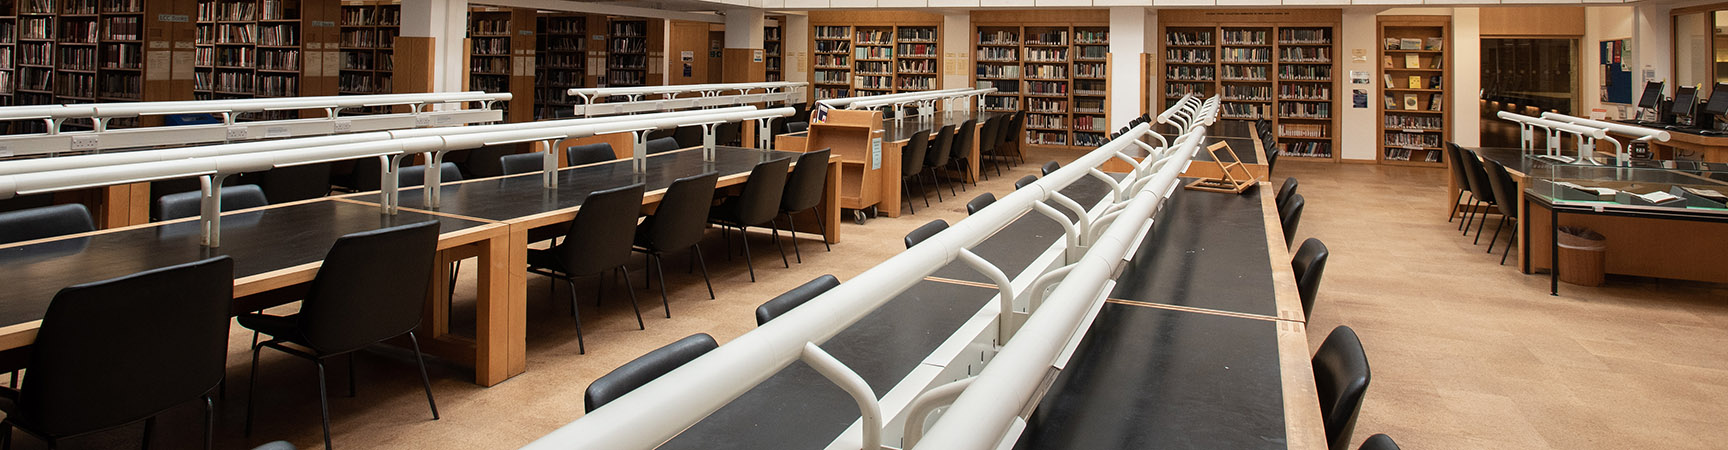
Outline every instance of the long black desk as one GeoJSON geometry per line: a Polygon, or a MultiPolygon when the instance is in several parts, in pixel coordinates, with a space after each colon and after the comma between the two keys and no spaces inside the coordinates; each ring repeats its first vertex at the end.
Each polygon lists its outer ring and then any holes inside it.
{"type": "MultiPolygon", "coordinates": [[[[995,265],[1011,278],[1021,273],[1054,242],[1062,240],[1064,235],[1062,227],[1049,217],[1034,211],[1028,212],[972,249],[974,253],[995,265]]],[[[1081,205],[1088,208],[1110,195],[1110,187],[1096,178],[1084,177],[1060,191],[1081,205]]],[[[963,262],[955,261],[931,273],[932,277],[980,283],[993,283],[988,277],[963,262]]],[[[1072,222],[1076,216],[1066,208],[1051,204],[1072,222]]]]}
{"type": "Polygon", "coordinates": [[[953,111],[949,112],[939,112],[931,116],[909,117],[901,120],[889,119],[884,119],[883,123],[884,133],[884,141],[907,141],[915,134],[921,131],[928,131],[932,139],[940,128],[951,125],[956,127],[969,120],[979,123],[998,118],[1012,115],[1012,113],[1004,112],[978,111],[953,111]]]}
{"type": "MultiPolygon", "coordinates": [[[[843,391],[806,364],[797,361],[660,447],[664,449],[741,450],[774,449],[817,449],[825,447],[860,417],[855,402],[843,391]]],[[[858,373],[879,397],[894,387],[997,293],[992,289],[924,280],[821,345],[825,351],[858,373]]]]}
{"type": "Polygon", "coordinates": [[[1155,225],[1122,270],[1118,284],[1031,417],[1015,449],[1165,448],[1244,449],[1325,448],[1300,310],[1280,229],[1276,227],[1269,186],[1262,185],[1239,195],[1177,189],[1154,220],[1155,225]]]}

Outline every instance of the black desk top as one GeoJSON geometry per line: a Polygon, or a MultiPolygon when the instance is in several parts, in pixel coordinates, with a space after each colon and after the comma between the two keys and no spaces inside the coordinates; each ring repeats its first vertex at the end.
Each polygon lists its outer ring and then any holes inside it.
{"type": "Polygon", "coordinates": [[[1287,447],[1276,322],[1175,310],[1107,303],[1031,417],[1015,448],[1019,450],[1054,449],[1271,449],[1287,447]]]}
{"type": "MultiPolygon", "coordinates": [[[[660,449],[817,449],[825,447],[861,416],[849,395],[806,364],[797,361],[663,445],[660,449]]],[[[878,397],[886,394],[994,296],[995,290],[942,282],[922,281],[820,346],[860,375],[878,397]]]]}
{"type": "Polygon", "coordinates": [[[485,224],[484,223],[403,211],[393,216],[383,215],[378,207],[330,199],[244,212],[224,213],[222,223],[222,245],[216,249],[202,248],[198,222],[193,220],[101,233],[85,237],[67,238],[30,245],[0,249],[0,285],[13,286],[0,295],[0,327],[40,320],[53,296],[63,287],[114,278],[148,270],[225,254],[234,258],[236,279],[322,260],[337,238],[347,234],[437,219],[444,234],[485,224]]]}
{"type": "Polygon", "coordinates": [[[910,117],[898,122],[893,119],[885,119],[883,125],[885,141],[892,142],[909,140],[915,134],[920,131],[929,131],[932,138],[941,127],[949,125],[959,125],[968,120],[976,120],[980,123],[985,120],[991,120],[999,117],[1011,115],[1013,113],[983,111],[979,112],[965,111],[940,112],[933,116],[915,117],[910,117]]]}
{"type": "MultiPolygon", "coordinates": [[[[1508,169],[1533,177],[1546,177],[1557,176],[1570,180],[1623,182],[1643,182],[1673,184],[1728,184],[1728,164],[1697,161],[1651,160],[1634,160],[1632,167],[1639,170],[1628,171],[1621,167],[1578,165],[1554,165],[1539,159],[1524,157],[1524,152],[1520,148],[1483,147],[1468,149],[1476,151],[1481,158],[1499,163],[1508,169]]],[[[1598,153],[1598,157],[1608,161],[1612,155],[1598,153]]]]}
{"type": "Polygon", "coordinates": [[[1241,195],[1176,189],[1161,210],[1152,230],[1123,270],[1111,298],[1151,303],[1176,305],[1274,317],[1278,316],[1271,270],[1268,260],[1267,234],[1257,185],[1241,195]]]}
{"type": "MultiPolygon", "coordinates": [[[[1062,239],[1064,235],[1061,226],[1049,217],[1035,211],[1030,211],[971,249],[974,253],[995,265],[1012,279],[1034,262],[1052,243],[1062,239]]],[[[1110,194],[1109,187],[1097,179],[1089,176],[1080,179],[1061,191],[1082,206],[1089,208],[1110,194]]],[[[993,283],[989,278],[962,261],[954,261],[932,273],[936,277],[983,283],[993,283]]],[[[1056,206],[1057,210],[1063,213],[1072,222],[1075,217],[1067,208],[1056,206]]]]}
{"type": "MultiPolygon", "coordinates": [[[[796,158],[800,153],[717,146],[715,162],[704,161],[700,147],[647,156],[647,171],[641,175],[633,173],[629,158],[600,164],[560,169],[558,189],[542,188],[542,172],[537,172],[500,178],[451,183],[441,186],[443,196],[439,208],[434,209],[440,212],[490,220],[506,221],[541,213],[580,206],[590,192],[644,182],[648,192],[667,188],[675,179],[712,171],[719,172],[721,177],[750,172],[758,162],[781,158],[796,158]]],[[[424,203],[424,188],[413,188],[400,191],[400,205],[406,208],[420,208],[424,203]]]]}

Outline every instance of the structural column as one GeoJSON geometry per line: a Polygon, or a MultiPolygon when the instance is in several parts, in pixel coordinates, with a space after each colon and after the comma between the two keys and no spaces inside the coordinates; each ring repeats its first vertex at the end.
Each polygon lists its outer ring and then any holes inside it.
{"type": "Polygon", "coordinates": [[[462,92],[467,71],[464,40],[466,40],[468,0],[417,0],[402,2],[400,32],[394,44],[393,89],[398,93],[435,92],[462,92]]]}
{"type": "MultiPolygon", "coordinates": [[[[722,81],[728,83],[761,82],[766,80],[766,73],[764,39],[766,21],[763,9],[725,9],[725,36],[722,65],[722,81]]],[[[783,56],[781,64],[785,67],[787,59],[783,56]]]]}
{"type": "Polygon", "coordinates": [[[1144,100],[1147,96],[1144,69],[1144,56],[1151,47],[1147,44],[1156,32],[1156,18],[1143,7],[1111,7],[1110,11],[1108,110],[1109,129],[1114,130],[1127,125],[1129,121],[1145,113],[1144,100]]]}

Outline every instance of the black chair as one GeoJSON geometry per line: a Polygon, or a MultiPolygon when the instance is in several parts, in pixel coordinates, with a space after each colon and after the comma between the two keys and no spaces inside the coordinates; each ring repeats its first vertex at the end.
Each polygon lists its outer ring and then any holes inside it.
{"type": "Polygon", "coordinates": [[[1052,173],[1060,169],[1061,165],[1055,161],[1049,161],[1044,164],[1041,168],[1041,176],[1047,176],[1052,173]]]}
{"type": "MultiPolygon", "coordinates": [[[[966,178],[971,161],[970,150],[973,146],[979,128],[973,120],[966,120],[959,125],[952,143],[952,148],[949,153],[949,165],[957,177],[962,191],[965,191],[966,178]]],[[[976,177],[972,182],[976,186],[976,177]]]]}
{"type": "Polygon", "coordinates": [[[677,150],[685,147],[681,146],[678,140],[672,137],[665,137],[646,141],[646,150],[649,155],[667,152],[677,150]]]}
{"type": "Polygon", "coordinates": [[[602,142],[598,143],[569,147],[566,151],[566,158],[568,165],[573,166],[583,165],[614,160],[618,159],[614,150],[610,144],[602,142]]]}
{"type": "Polygon", "coordinates": [[[1298,249],[1294,255],[1291,263],[1304,313],[1304,318],[1309,318],[1315,301],[1329,253],[1327,247],[1319,240],[1315,238],[1308,238],[1298,249]]]}
{"type": "MultiPolygon", "coordinates": [[[[1462,148],[1451,142],[1447,142],[1445,146],[1444,151],[1449,161],[1448,168],[1452,175],[1454,182],[1459,188],[1459,194],[1455,200],[1455,204],[1462,204],[1465,200],[1465,195],[1470,194],[1473,200],[1474,194],[1470,191],[1467,178],[1460,154],[1463,152],[1462,148]]],[[[1448,222],[1450,222],[1458,215],[1456,210],[1448,216],[1448,222]]]]}
{"type": "MultiPolygon", "coordinates": [[[[1497,162],[1490,160],[1485,161],[1486,178],[1494,197],[1498,199],[1515,199],[1519,194],[1517,184],[1506,168],[1497,162]]],[[[1497,209],[1501,212],[1502,220],[1497,225],[1495,233],[1491,239],[1487,253],[1491,253],[1495,242],[1502,229],[1510,223],[1514,225],[1514,229],[1519,218],[1517,205],[1512,201],[1501,201],[1496,203],[1497,209]]],[[[1517,233],[1511,233],[1500,263],[1503,265],[1511,247],[1517,239],[1517,233]]]]}
{"type": "Polygon", "coordinates": [[[1467,217],[1463,234],[1469,234],[1469,225],[1472,221],[1477,223],[1477,235],[1473,243],[1479,244],[1480,232],[1486,221],[1487,211],[1482,211],[1479,215],[1474,211],[1479,207],[1476,205],[1498,206],[1498,200],[1488,183],[1486,170],[1482,162],[1473,151],[1463,150],[1460,159],[1465,169],[1467,182],[1477,202],[1472,207],[1471,215],[1467,217]]]}
{"type": "Polygon", "coordinates": [[[680,148],[685,148],[703,145],[704,137],[702,126],[681,126],[674,129],[673,139],[677,141],[680,148]]]}
{"type": "Polygon", "coordinates": [[[47,441],[49,448],[57,448],[61,440],[144,421],[144,447],[148,448],[156,416],[173,407],[201,397],[204,402],[204,448],[211,448],[215,416],[211,394],[224,379],[234,263],[227,255],[214,258],[146,271],[118,278],[66,287],[58,292],[47,308],[31,347],[23,390],[0,388],[0,409],[7,415],[0,425],[0,445],[10,448],[13,426],[47,441]]]}
{"type": "MultiPolygon", "coordinates": [[[[398,188],[406,188],[424,185],[426,165],[416,165],[400,168],[398,172],[398,188]]],[[[439,164],[440,180],[441,184],[459,181],[465,179],[456,164],[448,162],[439,164]]]]}
{"type": "Polygon", "coordinates": [[[1358,450],[1400,450],[1397,444],[1386,434],[1375,434],[1367,439],[1358,450]]]}
{"type": "Polygon", "coordinates": [[[983,209],[996,201],[996,197],[991,193],[986,192],[976,197],[967,203],[966,208],[968,215],[972,215],[983,209]]]}
{"type": "MultiPolygon", "coordinates": [[[[627,265],[631,255],[631,244],[646,186],[639,184],[593,192],[585,198],[576,216],[571,222],[562,242],[546,250],[528,249],[528,271],[534,273],[565,281],[570,289],[571,313],[576,322],[579,353],[585,353],[577,304],[574,277],[592,274],[603,274],[609,269],[623,270],[625,280],[629,279],[627,265]]],[[[630,296],[640,329],[645,329],[633,290],[627,286],[625,290],[630,296]]],[[[603,283],[595,283],[602,290],[595,295],[597,301],[603,293],[603,283]]]]}
{"type": "Polygon", "coordinates": [[[633,250],[644,253],[653,261],[656,271],[645,274],[649,279],[656,273],[660,274],[662,298],[667,317],[671,317],[662,260],[667,251],[689,248],[693,252],[692,257],[700,266],[711,300],[715,297],[699,244],[706,228],[706,220],[710,212],[718,178],[717,171],[676,179],[665,192],[654,214],[648,217],[636,227],[633,250]]]}
{"type": "MultiPolygon", "coordinates": [[[[941,183],[936,173],[939,169],[949,165],[953,148],[954,135],[956,127],[952,125],[941,127],[931,144],[931,148],[926,157],[926,165],[931,175],[932,182],[938,187],[936,191],[939,203],[944,200],[938,191],[941,183]]],[[[958,196],[951,183],[950,188],[952,196],[958,196]]]]}
{"type": "Polygon", "coordinates": [[[1305,198],[1300,194],[1292,194],[1291,198],[1283,207],[1279,208],[1280,220],[1287,246],[1293,244],[1293,240],[1305,205],[1305,198]]]}
{"type": "Polygon", "coordinates": [[[999,118],[985,121],[979,134],[980,162],[980,176],[984,176],[984,169],[981,164],[990,163],[994,167],[998,175],[1001,176],[999,161],[1001,156],[996,152],[1000,143],[999,138],[999,131],[1003,126],[1003,119],[999,118]]]}
{"type": "Polygon", "coordinates": [[[823,149],[800,155],[786,183],[781,199],[781,213],[786,215],[788,222],[788,228],[798,261],[802,263],[793,215],[805,211],[813,211],[826,249],[831,252],[831,247],[827,242],[826,230],[822,212],[816,209],[821,202],[825,189],[831,149],[823,149]]]}
{"type": "Polygon", "coordinates": [[[929,130],[915,132],[909,139],[907,145],[903,148],[902,159],[902,193],[906,200],[908,208],[915,214],[915,208],[910,200],[908,179],[916,179],[920,184],[921,195],[928,208],[928,190],[923,181],[919,176],[925,169],[926,156],[930,143],[929,130]]]}
{"type": "MultiPolygon", "coordinates": [[[[158,220],[162,221],[197,216],[201,214],[202,191],[191,191],[165,195],[158,198],[156,207],[158,220]]],[[[262,189],[256,185],[239,185],[237,186],[226,186],[221,189],[221,208],[223,212],[266,206],[268,202],[262,189]]]]}
{"type": "Polygon", "coordinates": [[[332,163],[323,163],[275,168],[256,174],[247,174],[258,179],[257,183],[261,186],[266,197],[278,203],[285,203],[323,197],[328,195],[332,189],[331,181],[332,163]]]}
{"type": "Polygon", "coordinates": [[[590,413],[610,402],[664,375],[718,347],[717,342],[708,334],[698,333],[652,351],[623,365],[594,381],[585,391],[585,411],[590,413]]]}
{"type": "Polygon", "coordinates": [[[771,299],[757,308],[755,312],[758,327],[775,318],[838,286],[840,282],[836,277],[830,274],[825,274],[771,299]]]}
{"type": "Polygon", "coordinates": [[[1312,363],[1325,433],[1330,450],[1344,450],[1348,448],[1355,423],[1371,378],[1370,367],[1359,338],[1353,330],[1346,326],[1339,326],[1333,330],[1318,349],[1312,359],[1312,363]]]}
{"type": "Polygon", "coordinates": [[[502,168],[503,174],[508,175],[527,173],[540,172],[544,170],[543,159],[543,154],[536,152],[522,153],[502,156],[500,160],[502,168]]]}
{"type": "Polygon", "coordinates": [[[1018,140],[1021,135],[1019,132],[1024,129],[1024,122],[1026,114],[1023,110],[1015,113],[1006,130],[1002,132],[1004,137],[1003,144],[1012,143],[1015,150],[1014,156],[1024,164],[1024,151],[1018,140]]]}
{"type": "Polygon", "coordinates": [[[1026,175],[1020,179],[1015,182],[1015,188],[1018,189],[1023,188],[1037,181],[1039,177],[1032,175],[1026,175]]]}
{"type": "MultiPolygon", "coordinates": [[[[773,241],[780,253],[786,268],[790,267],[779,240],[777,220],[783,195],[786,187],[790,157],[757,163],[745,183],[741,195],[724,199],[719,205],[713,207],[709,215],[709,222],[728,228],[737,228],[752,282],[756,280],[746,232],[748,227],[768,225],[772,231],[773,241]]],[[[728,258],[730,258],[730,240],[728,239],[728,258]]]]}
{"type": "Polygon", "coordinates": [[[729,146],[738,146],[742,144],[742,130],[743,124],[739,122],[724,122],[715,126],[715,139],[716,145],[729,146]]]}
{"type": "Polygon", "coordinates": [[[996,154],[1004,158],[1004,161],[1009,163],[1011,167],[1023,162],[1021,156],[1018,152],[1010,154],[1006,152],[1007,146],[1018,134],[1016,131],[1017,123],[1015,120],[1021,116],[1018,113],[1012,116],[1004,116],[997,119],[1002,122],[993,138],[997,141],[997,145],[995,149],[996,154]]]}
{"type": "Polygon", "coordinates": [[[904,237],[904,244],[908,249],[948,228],[949,226],[947,222],[938,218],[915,229],[904,237]]]}
{"type": "Polygon", "coordinates": [[[803,132],[808,131],[809,122],[805,121],[796,121],[792,122],[787,122],[785,126],[787,134],[803,132]]]}
{"type": "Polygon", "coordinates": [[[1296,178],[1288,176],[1277,192],[1275,199],[1275,205],[1281,208],[1297,190],[1298,186],[1298,182],[1296,178]]]}
{"type": "Polygon", "coordinates": [[[19,210],[0,213],[0,244],[27,241],[63,235],[95,231],[93,220],[87,208],[81,204],[72,203],[19,210]]]}
{"type": "Polygon", "coordinates": [[[242,326],[270,336],[269,340],[254,345],[245,430],[250,435],[256,396],[259,352],[264,346],[313,361],[318,369],[318,382],[326,449],[331,447],[329,411],[324,359],[349,355],[349,397],[355,396],[355,377],[353,353],[375,343],[405,335],[412,345],[433,419],[439,418],[414,329],[420,325],[422,309],[431,279],[439,231],[437,222],[429,221],[345,235],[336,241],[326,256],[313,281],[298,313],[286,317],[255,313],[241,315],[238,321],[242,326]]]}

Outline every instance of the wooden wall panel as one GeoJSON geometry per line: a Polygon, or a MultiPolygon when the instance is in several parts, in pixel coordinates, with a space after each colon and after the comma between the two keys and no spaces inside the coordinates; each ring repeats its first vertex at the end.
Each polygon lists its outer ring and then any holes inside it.
{"type": "MultiPolygon", "coordinates": [[[[397,36],[393,48],[394,62],[392,71],[393,87],[394,93],[419,93],[432,92],[434,75],[433,64],[435,48],[434,37],[397,36]]],[[[468,78],[463,76],[464,81],[468,78]]]]}
{"type": "Polygon", "coordinates": [[[721,82],[732,83],[761,82],[766,80],[766,56],[760,61],[755,59],[755,53],[765,51],[761,49],[745,49],[725,48],[723,52],[723,60],[720,65],[724,68],[721,82]]]}
{"type": "MultiPolygon", "coordinates": [[[[667,47],[665,67],[670,85],[692,84],[703,84],[709,82],[709,71],[710,57],[708,53],[709,39],[709,24],[705,22],[671,21],[670,28],[670,39],[667,47]],[[691,60],[685,62],[682,58],[682,52],[691,52],[691,60]],[[686,65],[690,65],[688,74],[684,69],[686,65]]],[[[654,71],[650,60],[650,72],[654,71]]]]}
{"type": "Polygon", "coordinates": [[[1585,32],[1585,16],[1583,7],[1559,6],[1501,7],[1481,8],[1480,13],[1480,33],[1483,37],[1500,36],[1582,36],[1585,32]]]}

